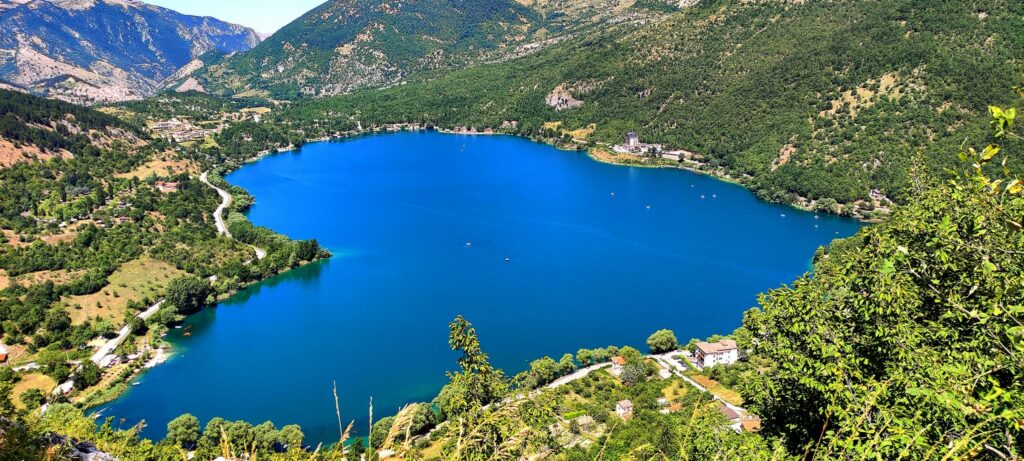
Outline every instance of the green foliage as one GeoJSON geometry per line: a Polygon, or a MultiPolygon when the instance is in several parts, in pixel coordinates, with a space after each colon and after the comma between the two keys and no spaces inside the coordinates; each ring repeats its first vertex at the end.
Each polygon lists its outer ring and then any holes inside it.
{"type": "Polygon", "coordinates": [[[451,350],[463,352],[458,361],[461,371],[447,373],[450,381],[438,396],[441,411],[447,418],[452,415],[461,414],[495,401],[505,395],[508,385],[501,370],[492,368],[487,355],[482,350],[474,327],[460,315],[449,325],[450,332],[449,343],[451,350]]]}
{"type": "Polygon", "coordinates": [[[98,383],[102,377],[102,370],[91,360],[83,360],[79,368],[74,374],[73,377],[75,387],[79,389],[84,389],[98,383]]]}
{"type": "Polygon", "coordinates": [[[167,434],[165,439],[177,446],[187,449],[191,449],[197,445],[201,435],[199,419],[190,414],[184,414],[174,419],[167,424],[167,434]]]}
{"type": "Polygon", "coordinates": [[[977,138],[987,130],[980,118],[991,102],[1006,102],[1004,76],[1018,70],[1014,62],[1024,51],[1018,21],[1024,7],[1019,2],[985,1],[976,4],[962,0],[922,3],[909,0],[828,2],[736,2],[706,1],[640,27],[633,23],[613,24],[523,57],[453,71],[414,75],[407,84],[328,98],[302,100],[277,116],[318,133],[332,134],[350,129],[356,119],[365,126],[414,121],[444,127],[501,127],[506,120],[519,122],[502,130],[549,140],[562,134],[546,132],[542,124],[556,121],[569,130],[597,125],[588,142],[620,143],[624,131],[637,130],[642,140],[698,152],[704,156],[704,170],[728,174],[769,200],[833,199],[816,204],[817,209],[847,212],[837,204],[861,201],[866,209],[873,189],[898,202],[906,202],[913,157],[922,155],[924,168],[936,175],[955,165],[949,155],[965,138],[977,138]],[[561,84],[575,89],[572,96],[585,103],[579,108],[558,111],[545,104],[545,97],[561,84]]]}
{"type": "Polygon", "coordinates": [[[20,399],[23,404],[29,409],[35,409],[45,403],[45,397],[39,389],[34,388],[28,390],[21,394],[20,399]]]}
{"type": "MultiPolygon", "coordinates": [[[[959,456],[1019,457],[1024,450],[1020,421],[1024,412],[1024,347],[1022,275],[1024,249],[1020,218],[1024,213],[1024,202],[1019,185],[994,145],[979,152],[972,150],[960,154],[969,167],[951,181],[939,182],[924,176],[918,178],[911,203],[897,210],[887,223],[865,229],[852,238],[837,244],[817,261],[814,274],[761,296],[762,313],[745,319],[745,326],[757,339],[754,350],[778,365],[744,387],[743,395],[765,419],[765,434],[782,437],[794,453],[809,449],[829,458],[839,453],[886,458],[933,458],[940,453],[959,456]]],[[[1006,137],[1010,126],[994,110],[996,134],[1006,137]]]]}
{"type": "Polygon", "coordinates": [[[647,376],[647,370],[642,364],[630,363],[625,366],[620,376],[621,381],[628,386],[636,385],[646,380],[647,376]]]}
{"type": "Polygon", "coordinates": [[[188,315],[197,312],[205,303],[207,299],[213,292],[212,286],[208,280],[203,279],[196,277],[181,277],[171,281],[167,288],[166,293],[165,302],[176,308],[178,313],[188,315]]]}
{"type": "Polygon", "coordinates": [[[674,350],[678,347],[678,342],[674,333],[670,330],[666,329],[662,329],[655,332],[649,336],[646,342],[651,353],[656,354],[664,353],[674,350]]]}

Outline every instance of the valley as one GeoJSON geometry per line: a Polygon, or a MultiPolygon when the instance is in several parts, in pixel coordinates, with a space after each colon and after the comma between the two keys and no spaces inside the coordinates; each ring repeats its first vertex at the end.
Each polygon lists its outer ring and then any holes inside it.
{"type": "MultiPolygon", "coordinates": [[[[1016,107],[1021,106],[1022,4],[1013,1],[569,0],[328,0],[268,35],[209,16],[193,16],[134,0],[18,0],[0,3],[0,51],[0,459],[234,460],[529,459],[1018,459],[1024,454],[1020,254],[1024,201],[1016,107]]],[[[247,23],[278,10],[274,2],[255,2],[239,15],[247,23]]],[[[225,11],[215,0],[189,11],[225,11]]]]}

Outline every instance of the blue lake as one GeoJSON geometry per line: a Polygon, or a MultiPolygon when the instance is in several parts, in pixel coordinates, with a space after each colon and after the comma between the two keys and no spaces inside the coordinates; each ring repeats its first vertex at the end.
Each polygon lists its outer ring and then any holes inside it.
{"type": "Polygon", "coordinates": [[[124,426],[146,420],[145,436],[163,437],[167,421],[187,411],[205,422],[215,416],[258,423],[270,419],[278,426],[299,423],[311,443],[336,440],[337,428],[331,386],[337,381],[343,420],[355,419],[358,435],[366,434],[367,404],[372,395],[378,419],[408,402],[429,400],[446,381],[445,371],[454,369],[456,356],[447,346],[447,322],[460,313],[474,324],[493,362],[511,374],[527,367],[530,359],[612,344],[641,346],[656,328],[673,328],[680,340],[730,332],[740,324],[742,312],[756,304],[756,294],[789,282],[808,270],[815,250],[835,238],[853,234],[861,226],[852,220],[804,212],[760,201],[741,187],[680,170],[628,168],[597,163],[581,153],[566,152],[516,137],[448,135],[426,132],[367,136],[339,142],[316,143],[245,166],[226,178],[256,196],[249,219],[296,239],[316,238],[336,255],[252,287],[188,320],[193,336],[170,335],[178,355],[139,378],[142,383],[103,409],[103,414],[124,418],[124,426]]]}

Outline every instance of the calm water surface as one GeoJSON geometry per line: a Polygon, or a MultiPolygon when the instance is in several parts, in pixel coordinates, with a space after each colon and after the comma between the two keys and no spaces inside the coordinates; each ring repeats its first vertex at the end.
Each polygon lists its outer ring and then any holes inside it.
{"type": "Polygon", "coordinates": [[[445,371],[455,368],[456,355],[447,348],[447,323],[458,313],[472,321],[494,363],[510,372],[521,371],[533,358],[612,344],[641,346],[649,333],[660,328],[673,328],[681,340],[734,330],[758,293],[788,282],[806,271],[817,247],[860,228],[857,222],[764,203],[742,188],[703,176],[675,170],[626,168],[597,163],[584,156],[513,137],[446,135],[432,132],[383,135],[307,145],[297,152],[267,157],[232,174],[226,179],[249,190],[258,199],[249,216],[252,221],[297,239],[316,238],[336,255],[332,259],[296,270],[245,290],[226,302],[189,319],[193,336],[170,333],[178,355],[139,378],[142,383],[102,410],[129,425],[145,419],[145,436],[163,437],[168,420],[188,411],[204,422],[213,417],[302,425],[309,441],[333,441],[337,434],[331,386],[337,380],[344,420],[356,419],[358,432],[365,436],[367,402],[372,395],[377,416],[391,414],[404,403],[430,399],[446,381],[445,371]]]}

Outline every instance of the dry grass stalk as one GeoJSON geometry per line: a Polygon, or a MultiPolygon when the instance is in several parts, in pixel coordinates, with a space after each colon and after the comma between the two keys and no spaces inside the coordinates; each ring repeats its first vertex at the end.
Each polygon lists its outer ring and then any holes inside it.
{"type": "Polygon", "coordinates": [[[411,433],[411,429],[417,412],[419,408],[419,404],[411,404],[405,406],[398,412],[381,448],[383,450],[394,449],[394,445],[399,436],[404,432],[404,439],[402,443],[402,450],[407,451],[409,447],[409,441],[411,433]]]}

